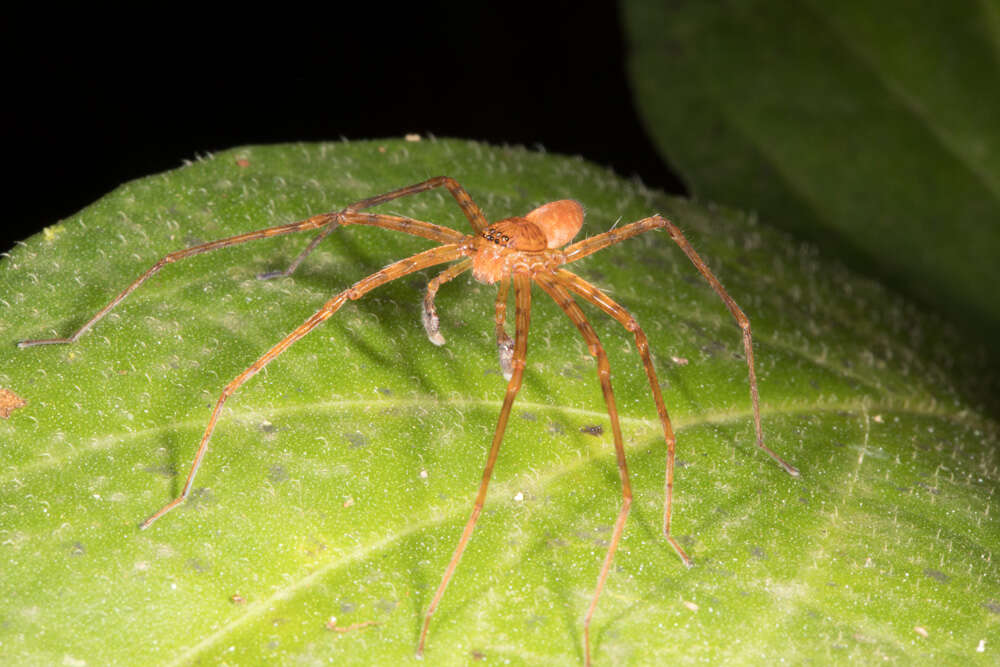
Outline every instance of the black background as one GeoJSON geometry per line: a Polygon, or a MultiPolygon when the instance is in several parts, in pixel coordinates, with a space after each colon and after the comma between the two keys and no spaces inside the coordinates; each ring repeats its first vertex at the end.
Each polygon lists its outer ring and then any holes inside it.
{"type": "Polygon", "coordinates": [[[4,28],[3,53],[8,75],[2,118],[8,188],[0,235],[0,251],[88,205],[123,182],[179,166],[197,155],[243,144],[373,138],[418,133],[542,147],[552,152],[580,155],[669,192],[684,193],[683,185],[653,150],[636,115],[625,72],[626,49],[617,8],[613,3],[504,4],[424,4],[402,13],[388,5],[327,7],[323,16],[304,9],[256,14],[246,6],[230,15],[209,17],[175,8],[163,15],[51,16],[12,19],[4,28]]]}

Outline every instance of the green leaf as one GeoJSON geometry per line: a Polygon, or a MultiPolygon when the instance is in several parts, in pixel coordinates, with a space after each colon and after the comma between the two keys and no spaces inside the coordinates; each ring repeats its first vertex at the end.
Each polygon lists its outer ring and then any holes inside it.
{"type": "Polygon", "coordinates": [[[657,146],[696,196],[759,212],[763,219],[822,245],[829,256],[840,257],[892,287],[930,305],[992,346],[1000,335],[1000,302],[994,291],[1000,276],[1000,51],[1000,10],[995,2],[868,2],[861,0],[831,3],[770,0],[671,3],[630,0],[623,11],[631,52],[629,68],[638,107],[657,146]]]}
{"type": "MultiPolygon", "coordinates": [[[[444,286],[437,301],[447,346],[430,345],[420,323],[420,300],[431,271],[396,281],[345,307],[250,381],[228,402],[188,501],[144,532],[136,525],[179,492],[210,412],[223,386],[338,291],[388,263],[432,245],[425,240],[372,228],[345,228],[330,236],[291,278],[258,281],[257,274],[286,267],[310,237],[280,237],[194,257],[164,269],[73,345],[17,349],[18,339],[69,334],[163,254],[188,245],[303,218],[442,173],[456,176],[494,219],[525,212],[547,200],[574,196],[585,204],[587,236],[661,210],[675,219],[753,321],[767,443],[803,470],[795,480],[755,449],[739,330],[721,303],[666,234],[649,233],[583,260],[573,269],[608,289],[645,326],[679,437],[674,530],[696,563],[686,570],[660,533],[665,448],[650,393],[630,335],[593,308],[586,308],[609,353],[636,497],[593,624],[596,664],[824,662],[847,659],[995,664],[1000,601],[997,567],[997,424],[970,403],[957,345],[912,307],[743,214],[666,197],[578,159],[451,140],[390,141],[239,148],[127,185],[16,248],[0,265],[0,386],[27,401],[0,424],[0,660],[7,664],[412,664],[423,617],[470,511],[504,390],[493,334],[493,290],[464,276],[444,286]]],[[[568,319],[536,289],[526,374],[479,525],[433,620],[426,655],[431,664],[581,664],[583,622],[622,496],[594,361],[568,319]]],[[[446,192],[393,201],[382,209],[468,230],[468,224],[446,192]]]]}

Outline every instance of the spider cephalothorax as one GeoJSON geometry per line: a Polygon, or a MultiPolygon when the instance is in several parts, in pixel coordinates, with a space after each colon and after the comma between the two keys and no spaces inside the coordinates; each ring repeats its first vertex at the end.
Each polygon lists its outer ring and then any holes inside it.
{"type": "Polygon", "coordinates": [[[531,272],[552,271],[566,262],[565,256],[559,249],[571,240],[579,232],[583,222],[583,207],[575,200],[559,200],[536,208],[524,216],[507,218],[491,224],[481,231],[467,252],[473,259],[472,271],[475,279],[487,284],[493,284],[502,278],[520,270],[531,272]]]}
{"type": "Polygon", "coordinates": [[[649,230],[665,229],[727,306],[741,328],[747,363],[757,445],[793,476],[799,472],[764,445],[749,321],[674,224],[657,214],[566,246],[582,228],[584,208],[574,200],[559,200],[538,207],[521,217],[507,218],[491,224],[465,190],[451,178],[439,177],[363,200],[335,213],[320,214],[302,221],[256,231],[168,253],[69,337],[21,341],[20,346],[74,342],[139,286],[166,265],[191,256],[253,240],[309,230],[322,230],[284,271],[260,276],[264,278],[289,275],[324,238],[340,226],[362,225],[379,227],[429,239],[440,245],[397,261],[343,290],[225,386],[211,414],[181,493],[140,525],[145,529],[187,498],[225,401],[243,384],[293,344],[339,310],[349,300],[358,299],[379,286],[428,267],[451,262],[450,266],[430,281],[423,302],[423,320],[429,339],[438,346],[444,344],[434,303],[435,294],[441,286],[469,269],[478,281],[498,285],[495,306],[496,339],[506,391],[473,510],[425,616],[417,653],[422,654],[431,620],[479,518],[514,400],[520,388],[526,363],[532,284],[537,284],[562,309],[577,328],[597,362],[599,380],[606,405],[622,488],[622,502],[584,622],[585,661],[590,664],[590,624],[628,516],[632,496],[619,418],[610,379],[610,366],[602,345],[573,295],[602,310],[633,334],[663,431],[666,448],[666,476],[663,534],[685,564],[692,562],[670,532],[675,439],[645,334],[634,318],[607,294],[563,266],[649,230]],[[378,204],[439,187],[447,187],[476,232],[469,236],[443,226],[395,215],[361,212],[378,204]],[[515,295],[515,336],[513,340],[505,331],[509,285],[513,284],[515,295]]]}

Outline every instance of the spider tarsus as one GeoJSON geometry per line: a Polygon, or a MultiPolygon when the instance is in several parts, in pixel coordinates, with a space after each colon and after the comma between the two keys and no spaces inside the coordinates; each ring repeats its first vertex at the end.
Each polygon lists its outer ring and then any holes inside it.
{"type": "Polygon", "coordinates": [[[796,478],[800,477],[800,473],[798,469],[784,460],[776,453],[761,442],[758,442],[758,447],[766,453],[789,475],[796,478]]]}

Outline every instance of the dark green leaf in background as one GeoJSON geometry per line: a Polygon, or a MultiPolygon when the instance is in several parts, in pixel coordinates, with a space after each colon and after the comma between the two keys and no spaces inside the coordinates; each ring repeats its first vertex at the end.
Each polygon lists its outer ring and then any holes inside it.
{"type": "Polygon", "coordinates": [[[630,0],[623,11],[631,53],[630,72],[639,108],[660,151],[698,197],[756,211],[768,222],[820,243],[829,256],[837,256],[930,305],[993,346],[1000,335],[1000,301],[995,294],[1000,275],[1000,6],[991,0],[946,2],[824,2],[779,0],[669,2],[630,0]]]}
{"type": "MultiPolygon", "coordinates": [[[[420,323],[420,298],[432,271],[397,281],[346,307],[244,386],[228,403],[189,501],[145,532],[136,525],[179,491],[212,406],[224,384],[350,282],[431,244],[369,227],[337,230],[291,278],[260,281],[257,274],[285,267],[310,239],[283,236],[170,265],[73,346],[16,349],[17,339],[70,333],[160,256],[179,247],[298,219],[445,172],[457,177],[493,218],[522,213],[547,200],[575,196],[588,208],[587,235],[660,211],[675,219],[753,320],[767,442],[803,470],[795,480],[755,450],[739,331],[729,314],[666,234],[650,233],[582,261],[574,268],[628,306],[647,331],[679,438],[675,531],[696,562],[686,570],[660,535],[664,448],[652,400],[630,336],[591,307],[587,309],[610,355],[635,491],[633,511],[593,624],[597,665],[874,662],[996,664],[1000,638],[997,424],[964,398],[970,376],[957,343],[912,307],[743,214],[669,198],[577,159],[461,141],[377,142],[239,148],[122,187],[83,211],[23,242],[0,265],[0,386],[28,402],[0,422],[0,661],[15,665],[412,664],[422,618],[470,510],[503,393],[492,330],[493,291],[464,276],[443,288],[438,301],[446,347],[430,345],[420,323]]],[[[618,475],[592,358],[564,315],[536,289],[528,368],[481,521],[431,627],[426,664],[582,664],[582,624],[621,497],[618,475]]],[[[466,221],[446,193],[432,193],[386,205],[386,209],[467,230],[466,221]]]]}

